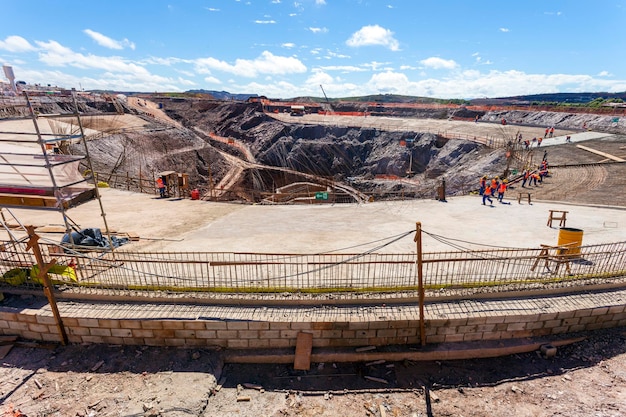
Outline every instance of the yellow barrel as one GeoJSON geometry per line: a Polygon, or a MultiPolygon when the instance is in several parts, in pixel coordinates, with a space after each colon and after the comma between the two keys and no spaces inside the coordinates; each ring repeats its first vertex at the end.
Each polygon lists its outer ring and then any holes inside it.
{"type": "Polygon", "coordinates": [[[580,246],[582,246],[583,230],[574,228],[561,227],[559,231],[558,240],[557,246],[567,246],[570,248],[568,249],[561,250],[559,254],[563,255],[576,256],[580,256],[580,246]]]}

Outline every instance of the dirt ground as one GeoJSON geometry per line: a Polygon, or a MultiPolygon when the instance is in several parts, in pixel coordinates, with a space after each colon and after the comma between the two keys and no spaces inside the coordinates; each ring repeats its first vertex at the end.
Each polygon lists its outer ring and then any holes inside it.
{"type": "Polygon", "coordinates": [[[291,365],[258,365],[224,364],[219,350],[92,345],[57,345],[15,346],[3,360],[0,369],[0,411],[3,416],[163,416],[172,417],[195,416],[285,417],[296,416],[408,416],[527,416],[610,417],[626,415],[626,327],[589,333],[584,341],[559,348],[555,357],[544,359],[537,352],[490,359],[460,361],[365,363],[314,363],[309,371],[295,371],[291,365]],[[373,382],[365,376],[380,378],[373,382]]]}

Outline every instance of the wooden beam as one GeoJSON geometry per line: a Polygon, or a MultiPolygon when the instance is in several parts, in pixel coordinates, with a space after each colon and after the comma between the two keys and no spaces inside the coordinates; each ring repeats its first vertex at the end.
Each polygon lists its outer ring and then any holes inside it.
{"type": "Polygon", "coordinates": [[[575,146],[583,150],[593,153],[618,162],[626,162],[626,160],[610,154],[600,151],[581,145],[577,145],[575,146]]]}

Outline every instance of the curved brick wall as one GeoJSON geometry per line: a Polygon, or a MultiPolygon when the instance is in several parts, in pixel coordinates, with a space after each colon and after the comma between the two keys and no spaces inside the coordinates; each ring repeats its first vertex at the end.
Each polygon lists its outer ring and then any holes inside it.
{"type": "MultiPolygon", "coordinates": [[[[95,343],[166,346],[220,346],[233,349],[268,348],[286,348],[295,346],[297,334],[302,331],[313,333],[313,347],[364,346],[375,345],[420,344],[418,306],[406,305],[371,307],[283,308],[191,306],[144,304],[121,305],[117,304],[79,303],[61,301],[58,306],[71,343],[95,343]]],[[[626,326],[626,289],[592,294],[580,294],[534,299],[485,300],[426,304],[426,340],[429,344],[465,341],[506,339],[545,336],[620,326],[626,326]]],[[[9,307],[0,305],[0,334],[15,335],[32,340],[59,341],[56,324],[47,304],[37,308],[9,307]]]]}

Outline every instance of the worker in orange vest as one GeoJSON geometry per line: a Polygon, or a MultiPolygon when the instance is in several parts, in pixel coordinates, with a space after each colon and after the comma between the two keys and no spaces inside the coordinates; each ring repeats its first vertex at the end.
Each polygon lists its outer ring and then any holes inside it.
{"type": "MultiPolygon", "coordinates": [[[[533,182],[536,187],[537,185],[538,180],[541,180],[541,178],[538,173],[535,172],[531,174],[530,181],[532,182],[533,182]]],[[[530,184],[530,182],[529,181],[529,186],[530,184]]]]}
{"type": "Polygon", "coordinates": [[[485,205],[486,205],[486,201],[487,199],[490,203],[490,205],[493,205],[493,202],[491,198],[492,192],[492,188],[490,187],[486,187],[484,193],[483,192],[483,197],[482,204],[485,205]]]}
{"type": "Polygon", "coordinates": [[[158,177],[156,181],[157,188],[159,189],[160,197],[163,198],[165,197],[165,185],[163,179],[160,177],[158,177]]]}
{"type": "MultiPolygon", "coordinates": [[[[530,171],[526,169],[523,174],[522,188],[525,188],[526,182],[529,180],[530,176],[530,171]]],[[[529,184],[530,186],[530,181],[529,184]]]]}
{"type": "Polygon", "coordinates": [[[499,177],[497,176],[493,178],[491,182],[491,195],[495,196],[495,194],[496,194],[500,184],[499,177]]]}
{"type": "Polygon", "coordinates": [[[498,197],[497,197],[499,202],[502,203],[503,197],[505,192],[507,188],[507,183],[508,181],[506,179],[499,185],[498,190],[498,197]]]}
{"type": "Polygon", "coordinates": [[[483,176],[482,178],[481,176],[480,182],[479,195],[483,195],[486,187],[487,176],[483,176]]]}

